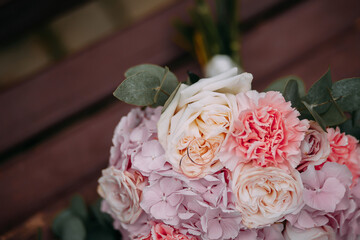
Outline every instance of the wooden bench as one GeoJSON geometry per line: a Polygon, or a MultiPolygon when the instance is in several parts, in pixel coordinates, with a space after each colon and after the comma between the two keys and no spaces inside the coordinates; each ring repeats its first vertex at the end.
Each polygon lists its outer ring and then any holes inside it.
{"type": "MultiPolygon", "coordinates": [[[[92,202],[98,197],[96,193],[97,179],[107,165],[113,130],[120,118],[128,112],[131,107],[118,101],[112,96],[112,92],[123,78],[124,71],[130,66],[145,62],[169,66],[180,78],[184,78],[187,70],[200,73],[199,66],[181,49],[173,43],[174,31],[170,21],[175,18],[185,18],[192,1],[188,0],[184,1],[179,0],[169,7],[140,22],[136,23],[93,46],[77,54],[7,90],[0,92],[0,158],[2,162],[0,166],[0,239],[34,239],[40,226],[44,232],[44,239],[53,239],[49,227],[54,216],[69,203],[70,197],[77,192],[83,194],[87,202],[92,202]]],[[[341,1],[337,0],[297,1],[274,0],[262,1],[243,0],[241,5],[242,55],[245,70],[254,74],[253,89],[262,90],[272,81],[279,77],[291,74],[301,76],[308,85],[320,77],[330,65],[334,81],[347,77],[360,76],[360,2],[356,0],[341,1]]]]}

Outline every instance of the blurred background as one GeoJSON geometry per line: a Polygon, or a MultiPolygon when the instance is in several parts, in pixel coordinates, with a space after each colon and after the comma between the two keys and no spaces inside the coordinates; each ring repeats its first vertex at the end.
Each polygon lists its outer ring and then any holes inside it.
{"type": "MultiPolygon", "coordinates": [[[[37,239],[39,229],[44,232],[44,239],[53,239],[49,227],[54,216],[69,203],[71,196],[76,193],[81,193],[89,204],[97,198],[97,179],[107,164],[113,129],[122,116],[126,115],[131,107],[116,100],[111,94],[122,80],[124,71],[131,66],[142,63],[152,63],[169,67],[181,80],[185,80],[187,70],[201,75],[201,68],[191,54],[177,45],[176,34],[173,24],[174,19],[189,20],[188,11],[195,0],[71,0],[0,0],[0,239],[37,239]]],[[[301,77],[309,86],[331,67],[334,82],[343,78],[360,76],[360,0],[240,0],[238,6],[240,39],[241,45],[240,52],[244,69],[254,75],[253,88],[261,91],[271,82],[281,77],[292,74],[301,77]]],[[[210,6],[215,4],[209,0],[210,6]]]]}

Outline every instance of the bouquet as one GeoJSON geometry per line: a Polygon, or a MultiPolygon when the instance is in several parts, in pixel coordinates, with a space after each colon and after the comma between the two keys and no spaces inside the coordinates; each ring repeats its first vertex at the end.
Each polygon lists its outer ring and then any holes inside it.
{"type": "Polygon", "coordinates": [[[99,182],[98,192],[103,199],[101,209],[112,216],[114,228],[120,231],[125,239],[343,239],[360,239],[360,153],[358,129],[360,114],[360,78],[345,79],[332,83],[330,70],[323,76],[305,93],[305,87],[299,79],[281,80],[268,87],[267,91],[261,92],[251,89],[252,73],[238,73],[238,69],[234,68],[213,77],[200,79],[192,74],[186,82],[178,82],[176,76],[165,67],[144,64],[130,68],[125,74],[126,78],[113,94],[121,100],[140,107],[132,109],[129,114],[121,119],[114,132],[109,167],[103,170],[99,182]]]}

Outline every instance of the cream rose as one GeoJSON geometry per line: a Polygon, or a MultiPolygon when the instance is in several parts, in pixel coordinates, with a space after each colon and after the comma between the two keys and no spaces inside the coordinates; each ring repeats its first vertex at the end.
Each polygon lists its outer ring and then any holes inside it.
{"type": "Polygon", "coordinates": [[[250,90],[251,87],[252,75],[248,73],[237,75],[238,69],[234,68],[226,72],[211,78],[202,79],[190,86],[182,84],[172,101],[161,116],[158,125],[158,136],[159,140],[166,152],[167,161],[171,163],[175,171],[181,172],[190,178],[202,177],[210,173],[218,171],[222,166],[217,157],[217,154],[228,133],[232,129],[233,116],[237,116],[237,109],[235,95],[238,93],[250,90]]]}
{"type": "Polygon", "coordinates": [[[285,229],[283,234],[285,239],[288,240],[305,240],[303,239],[310,240],[334,240],[336,239],[336,235],[333,229],[329,226],[316,227],[308,229],[303,229],[305,230],[299,229],[294,227],[288,222],[285,229]]]}
{"type": "Polygon", "coordinates": [[[327,137],[327,132],[323,131],[319,124],[314,121],[310,121],[310,127],[306,133],[304,139],[301,144],[300,151],[301,149],[302,158],[301,162],[298,168],[299,170],[303,169],[309,165],[319,165],[325,162],[331,151],[330,144],[327,137]]]}
{"type": "Polygon", "coordinates": [[[236,207],[242,214],[242,218],[243,224],[249,228],[257,228],[266,226],[274,223],[282,219],[285,215],[299,211],[303,205],[302,196],[303,187],[299,172],[293,171],[291,175],[282,169],[271,167],[261,168],[263,167],[254,167],[251,163],[238,165],[233,173],[232,180],[232,190],[236,198],[236,207]]]}
{"type": "Polygon", "coordinates": [[[112,167],[110,167],[102,171],[102,177],[98,180],[99,184],[98,191],[101,197],[105,199],[109,206],[112,214],[115,217],[123,223],[128,224],[133,224],[138,218],[142,212],[142,208],[140,206],[140,202],[142,198],[142,190],[145,184],[144,177],[140,173],[136,171],[132,172],[124,171],[120,171],[112,167]]]}

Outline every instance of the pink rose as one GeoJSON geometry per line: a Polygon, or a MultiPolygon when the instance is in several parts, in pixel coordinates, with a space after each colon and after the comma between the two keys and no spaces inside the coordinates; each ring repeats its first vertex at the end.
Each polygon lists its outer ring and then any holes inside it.
{"type": "Polygon", "coordinates": [[[118,170],[113,167],[110,167],[102,171],[102,177],[98,181],[99,183],[98,192],[102,198],[104,198],[108,204],[111,212],[113,216],[120,221],[125,224],[133,224],[139,217],[142,212],[142,210],[140,206],[140,202],[142,198],[142,190],[145,184],[145,180],[143,176],[136,171],[131,172],[127,171],[122,171],[118,170]]]}
{"type": "Polygon", "coordinates": [[[196,240],[197,238],[193,236],[189,236],[181,234],[178,230],[168,225],[161,223],[156,223],[152,228],[150,233],[148,236],[135,238],[134,240],[196,240]]]}
{"type": "Polygon", "coordinates": [[[274,223],[282,219],[285,215],[299,211],[303,205],[302,199],[303,197],[303,187],[299,172],[294,171],[290,174],[286,171],[282,169],[273,167],[268,167],[264,168],[260,167],[255,167],[250,164],[239,164],[233,173],[232,184],[232,188],[237,200],[236,204],[237,208],[242,214],[242,223],[249,228],[257,228],[266,226],[274,223]]]}
{"type": "Polygon", "coordinates": [[[358,145],[358,140],[350,135],[346,135],[345,133],[341,133],[338,127],[336,129],[330,128],[327,129],[328,133],[327,135],[330,143],[331,149],[330,155],[328,157],[327,161],[339,163],[347,166],[351,172],[353,177],[353,183],[356,182],[360,175],[360,148],[358,145]]]}
{"type": "Polygon", "coordinates": [[[236,105],[235,94],[244,91],[250,90],[251,86],[252,75],[248,73],[237,75],[237,69],[234,68],[226,72],[211,78],[202,79],[190,86],[182,84],[175,96],[167,108],[162,114],[158,123],[158,134],[159,140],[165,150],[167,160],[172,166],[174,170],[182,173],[188,177],[193,178],[200,178],[208,174],[213,173],[219,170],[223,167],[218,158],[217,153],[232,127],[233,118],[237,109],[236,105]]]}
{"type": "Polygon", "coordinates": [[[302,156],[301,164],[296,169],[301,170],[305,168],[309,165],[315,165],[313,166],[319,165],[325,162],[331,151],[329,142],[327,137],[327,133],[324,131],[322,129],[316,121],[310,121],[310,126],[305,135],[305,137],[301,144],[300,148],[302,156]]]}
{"type": "Polygon", "coordinates": [[[294,168],[300,163],[301,159],[300,145],[308,128],[308,120],[299,121],[298,116],[300,115],[298,111],[291,107],[291,103],[285,101],[284,97],[278,92],[259,93],[256,91],[249,91],[245,93],[240,93],[236,96],[239,115],[234,117],[234,127],[229,138],[222,148],[220,159],[230,170],[234,169],[238,163],[246,163],[251,162],[255,166],[267,167],[272,166],[285,169],[294,168]]]}
{"type": "Polygon", "coordinates": [[[305,230],[294,228],[296,227],[291,226],[291,224],[287,223],[284,232],[284,236],[286,240],[334,240],[336,239],[336,235],[334,231],[331,227],[325,225],[325,226],[306,229],[305,230]]]}

